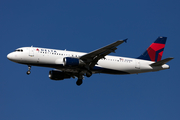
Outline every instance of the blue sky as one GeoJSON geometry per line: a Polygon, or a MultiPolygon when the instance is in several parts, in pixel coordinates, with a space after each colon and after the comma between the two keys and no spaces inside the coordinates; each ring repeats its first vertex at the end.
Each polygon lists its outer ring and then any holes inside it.
{"type": "Polygon", "coordinates": [[[72,0],[62,1],[50,0],[33,0],[29,1],[19,0],[16,1],[9,0],[5,1],[0,1],[0,38],[1,42],[0,47],[1,52],[0,73],[1,77],[0,82],[0,119],[5,120],[33,120],[31,119],[55,120],[59,119],[74,120],[74,119],[83,120],[101,119],[106,120],[112,119],[117,120],[121,119],[126,120],[167,120],[171,119],[176,120],[180,119],[180,102],[179,60],[180,56],[178,50],[180,42],[179,40],[180,16],[180,1],[176,0],[135,0],[128,0],[124,1],[116,0],[109,1],[105,0],[93,0],[89,1],[79,0],[76,1],[72,0]],[[164,53],[163,58],[172,57],[176,58],[169,62],[171,69],[157,72],[147,73],[136,75],[115,75],[97,74],[85,79],[83,84],[80,87],[76,86],[76,79],[72,79],[61,81],[53,81],[48,78],[48,73],[51,68],[33,67],[31,75],[26,76],[27,66],[14,63],[8,60],[6,56],[17,48],[25,46],[34,46],[60,49],[64,49],[76,51],[89,52],[120,39],[128,38],[128,43],[120,45],[113,55],[131,57],[137,57],[145,51],[145,49],[159,36],[164,36],[168,37],[164,53]]]}

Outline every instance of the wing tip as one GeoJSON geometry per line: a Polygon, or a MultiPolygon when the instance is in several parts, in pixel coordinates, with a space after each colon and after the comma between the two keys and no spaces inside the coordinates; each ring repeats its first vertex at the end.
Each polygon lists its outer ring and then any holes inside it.
{"type": "Polygon", "coordinates": [[[127,43],[128,38],[125,39],[116,41],[119,42],[123,43],[123,42],[127,43]]]}
{"type": "Polygon", "coordinates": [[[123,40],[126,44],[127,42],[128,38],[127,38],[123,40]]]}

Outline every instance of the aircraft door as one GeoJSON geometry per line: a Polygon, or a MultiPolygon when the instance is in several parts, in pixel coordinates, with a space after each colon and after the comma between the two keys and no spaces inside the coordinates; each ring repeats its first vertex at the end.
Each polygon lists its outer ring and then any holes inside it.
{"type": "Polygon", "coordinates": [[[135,68],[138,69],[140,69],[140,60],[136,60],[135,68]]]}
{"type": "Polygon", "coordinates": [[[31,48],[29,50],[29,55],[30,57],[34,57],[34,49],[32,45],[31,48]]]}

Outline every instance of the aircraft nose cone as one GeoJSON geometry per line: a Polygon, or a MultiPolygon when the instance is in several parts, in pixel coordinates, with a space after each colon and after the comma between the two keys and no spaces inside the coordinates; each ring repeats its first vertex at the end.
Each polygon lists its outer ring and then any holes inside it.
{"type": "Polygon", "coordinates": [[[9,54],[8,54],[7,57],[9,60],[11,55],[9,54]]]}
{"type": "Polygon", "coordinates": [[[7,56],[8,59],[13,62],[21,62],[22,58],[20,57],[18,57],[20,56],[15,53],[13,51],[11,54],[10,52],[7,56]]]}
{"type": "Polygon", "coordinates": [[[9,53],[7,56],[8,59],[11,60],[13,59],[13,57],[12,53],[9,53]]]}

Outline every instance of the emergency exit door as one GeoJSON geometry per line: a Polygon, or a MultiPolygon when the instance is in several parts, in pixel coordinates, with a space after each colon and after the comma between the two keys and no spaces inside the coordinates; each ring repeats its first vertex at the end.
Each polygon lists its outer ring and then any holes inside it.
{"type": "Polygon", "coordinates": [[[140,69],[140,60],[136,60],[135,68],[140,69]]]}

